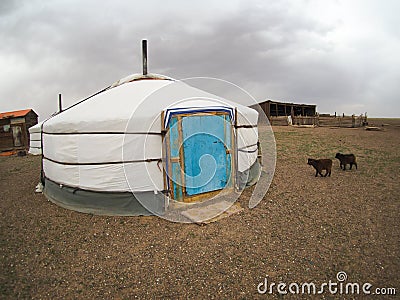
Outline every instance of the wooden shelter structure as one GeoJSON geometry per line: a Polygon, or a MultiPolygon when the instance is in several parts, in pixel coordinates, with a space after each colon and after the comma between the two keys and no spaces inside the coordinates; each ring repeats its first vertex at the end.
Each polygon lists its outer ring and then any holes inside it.
{"type": "Polygon", "coordinates": [[[358,116],[354,115],[349,116],[341,115],[319,114],[316,110],[316,105],[310,104],[300,104],[281,102],[271,100],[268,100],[249,106],[259,112],[259,113],[264,112],[268,119],[271,125],[286,126],[288,125],[309,126],[345,127],[352,128],[365,126],[367,123],[367,114],[358,116]]]}
{"type": "Polygon", "coordinates": [[[8,112],[0,113],[0,152],[7,151],[29,149],[29,133],[28,129],[38,123],[38,115],[31,109],[26,109],[24,110],[12,111],[8,112]]]}
{"type": "Polygon", "coordinates": [[[317,114],[316,111],[316,105],[310,104],[298,104],[286,102],[280,102],[272,100],[268,100],[249,106],[259,112],[259,113],[264,112],[268,119],[271,125],[288,125],[288,117],[291,117],[291,120],[293,120],[297,117],[315,118],[317,114]]]}
{"type": "Polygon", "coordinates": [[[250,107],[259,111],[260,107],[270,121],[272,117],[277,117],[292,116],[292,118],[296,116],[316,116],[316,105],[308,104],[300,104],[281,102],[276,101],[272,100],[267,100],[251,106],[250,107]]]}

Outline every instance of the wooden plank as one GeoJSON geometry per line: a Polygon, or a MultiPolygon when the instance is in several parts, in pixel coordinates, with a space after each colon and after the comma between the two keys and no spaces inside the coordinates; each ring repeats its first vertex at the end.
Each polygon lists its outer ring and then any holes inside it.
{"type": "MultiPolygon", "coordinates": [[[[235,158],[236,153],[235,149],[237,149],[235,136],[236,136],[235,132],[233,131],[235,130],[234,123],[233,125],[231,121],[230,124],[230,135],[231,147],[230,151],[231,167],[231,172],[230,176],[231,180],[231,185],[232,187],[236,187],[236,176],[235,176],[237,168],[237,164],[235,158]]],[[[237,109],[234,110],[237,112],[237,109]]]]}
{"type": "MultiPolygon", "coordinates": [[[[172,163],[169,159],[168,164],[168,171],[167,178],[169,185],[170,195],[174,200],[176,197],[176,196],[174,192],[174,184],[172,178],[172,163]]],[[[170,130],[172,129],[168,128],[168,132],[166,136],[167,150],[166,148],[167,153],[166,158],[167,156],[170,160],[171,154],[170,135],[171,134],[170,130]]],[[[164,129],[167,130],[167,128],[164,129]]]]}
{"type": "MultiPolygon", "coordinates": [[[[168,190],[167,175],[166,171],[167,163],[167,155],[166,151],[167,145],[166,137],[164,134],[162,137],[162,163],[163,181],[164,191],[166,191],[168,190]]],[[[166,128],[165,127],[164,115],[164,111],[161,111],[161,131],[164,132],[165,132],[166,128]]],[[[170,197],[169,193],[168,194],[170,197]]]]}
{"type": "Polygon", "coordinates": [[[212,198],[220,194],[221,193],[223,194],[228,193],[232,193],[234,192],[234,188],[232,187],[229,188],[221,189],[204,193],[190,196],[187,195],[184,202],[190,203],[191,202],[198,202],[211,199],[212,198]]]}
{"type": "Polygon", "coordinates": [[[172,163],[180,163],[181,160],[180,157],[171,157],[170,160],[172,163]]]}
{"type": "MultiPolygon", "coordinates": [[[[233,148],[235,152],[233,160],[233,164],[234,168],[233,170],[234,184],[235,189],[238,190],[240,186],[236,186],[238,179],[239,174],[238,173],[238,167],[237,169],[238,163],[238,151],[237,147],[238,143],[238,135],[237,130],[235,131],[236,128],[238,124],[238,112],[236,107],[235,110],[235,117],[233,129],[234,134],[233,139],[233,148]]],[[[268,106],[269,108],[269,103],[268,106]]]]}
{"type": "Polygon", "coordinates": [[[178,121],[178,138],[179,144],[180,170],[181,182],[183,201],[185,202],[186,193],[185,180],[185,176],[184,171],[185,167],[184,156],[183,141],[182,122],[182,116],[180,115],[177,117],[178,121]]]}

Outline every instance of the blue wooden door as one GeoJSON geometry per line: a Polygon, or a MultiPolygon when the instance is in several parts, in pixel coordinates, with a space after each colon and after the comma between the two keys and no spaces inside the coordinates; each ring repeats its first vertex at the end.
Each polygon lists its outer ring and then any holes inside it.
{"type": "Polygon", "coordinates": [[[232,185],[231,177],[232,169],[232,146],[231,125],[229,115],[225,114],[213,115],[201,115],[175,116],[171,119],[169,139],[170,139],[170,158],[180,158],[170,160],[171,168],[171,172],[170,177],[172,185],[174,197],[177,201],[183,198],[223,189],[232,185]]]}

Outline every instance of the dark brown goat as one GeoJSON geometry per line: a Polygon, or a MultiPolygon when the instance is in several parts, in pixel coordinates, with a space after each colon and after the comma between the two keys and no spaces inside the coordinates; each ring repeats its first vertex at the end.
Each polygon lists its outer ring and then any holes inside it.
{"type": "Polygon", "coordinates": [[[355,165],[356,169],[358,169],[357,167],[356,158],[354,154],[345,154],[337,153],[335,157],[335,158],[339,159],[340,163],[340,168],[344,170],[346,170],[346,165],[349,164],[350,164],[350,170],[351,170],[353,165],[355,165]]]}
{"type": "Polygon", "coordinates": [[[315,168],[316,172],[315,177],[319,176],[317,175],[319,174],[324,177],[326,177],[328,174],[330,177],[331,173],[332,165],[332,160],[330,159],[313,159],[309,158],[308,161],[308,165],[312,165],[315,168]],[[326,170],[326,171],[325,175],[322,175],[322,170],[326,170]]]}

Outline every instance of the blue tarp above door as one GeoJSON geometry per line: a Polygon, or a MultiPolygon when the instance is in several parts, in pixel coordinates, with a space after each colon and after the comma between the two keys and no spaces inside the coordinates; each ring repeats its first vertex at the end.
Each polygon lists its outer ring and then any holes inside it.
{"type": "Polygon", "coordinates": [[[232,124],[233,123],[234,123],[235,114],[234,113],[234,109],[230,107],[222,106],[209,106],[211,107],[203,108],[196,107],[176,108],[170,108],[165,110],[164,117],[164,126],[167,127],[169,126],[169,123],[172,117],[176,115],[188,114],[205,113],[209,112],[210,113],[226,113],[228,114],[232,124]]]}

